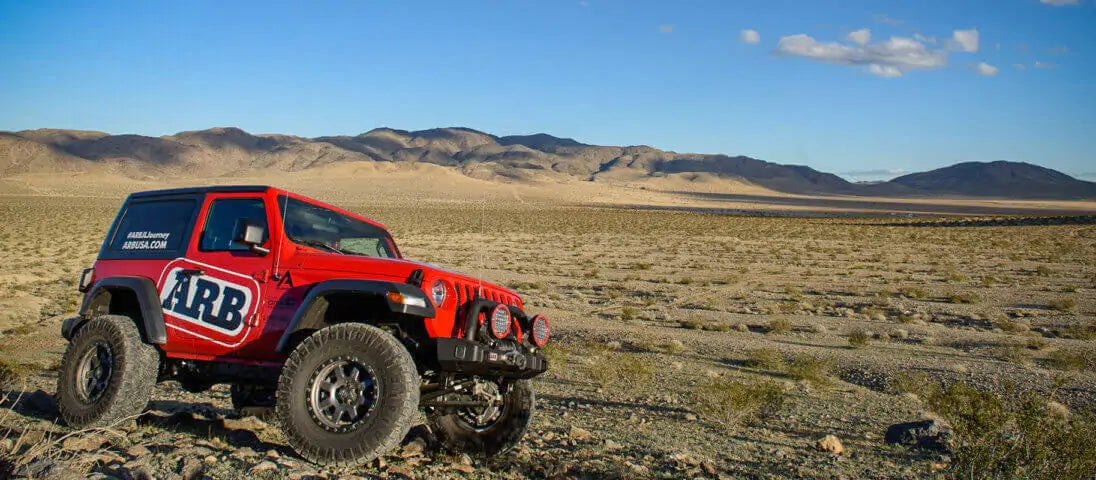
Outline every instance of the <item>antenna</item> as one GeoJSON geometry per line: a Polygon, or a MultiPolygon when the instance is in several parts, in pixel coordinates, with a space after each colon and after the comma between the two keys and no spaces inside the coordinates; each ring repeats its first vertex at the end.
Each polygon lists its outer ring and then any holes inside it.
{"type": "MultiPolygon", "coordinates": [[[[481,244],[481,248],[479,253],[481,274],[476,275],[478,287],[478,294],[481,298],[485,298],[482,279],[483,271],[486,270],[486,262],[483,250],[482,249],[482,241],[481,244]]],[[[481,203],[480,214],[481,212],[480,221],[480,230],[481,236],[486,236],[485,228],[486,206],[486,192],[484,189],[481,203]]]]}

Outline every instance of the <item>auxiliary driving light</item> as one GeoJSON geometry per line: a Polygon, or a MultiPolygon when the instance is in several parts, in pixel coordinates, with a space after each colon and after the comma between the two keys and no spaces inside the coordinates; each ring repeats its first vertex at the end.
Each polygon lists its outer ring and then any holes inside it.
{"type": "Polygon", "coordinates": [[[542,315],[535,315],[532,320],[532,329],[531,336],[533,344],[539,347],[543,347],[548,341],[550,330],[547,319],[542,315]]]}
{"type": "Polygon", "coordinates": [[[431,291],[431,296],[434,303],[436,307],[441,307],[444,302],[446,298],[446,294],[447,290],[445,283],[441,280],[437,280],[433,285],[431,291]]]}
{"type": "Polygon", "coordinates": [[[511,319],[509,309],[504,304],[499,304],[492,309],[489,316],[491,333],[498,339],[502,339],[509,335],[511,326],[511,319]]]}

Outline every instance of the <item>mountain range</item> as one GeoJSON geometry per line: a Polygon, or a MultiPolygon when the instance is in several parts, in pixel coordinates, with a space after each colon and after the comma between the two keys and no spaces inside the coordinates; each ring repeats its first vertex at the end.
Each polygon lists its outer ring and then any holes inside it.
{"type": "Polygon", "coordinates": [[[588,181],[640,181],[650,178],[678,175],[696,179],[733,178],[783,193],[891,196],[966,196],[1043,199],[1073,199],[1096,198],[1096,183],[1079,180],[1057,171],[1026,163],[1001,161],[962,163],[935,170],[901,176],[890,181],[867,184],[852,183],[836,175],[805,166],[779,164],[744,156],[680,153],[643,146],[597,146],[546,134],[498,136],[467,128],[441,128],[417,131],[378,128],[356,136],[327,136],[311,138],[279,134],[252,134],[235,127],[180,132],[169,136],[114,135],[93,131],[46,129],[0,132],[0,175],[103,170],[136,178],[171,176],[225,176],[261,171],[298,171],[341,162],[423,162],[450,167],[472,177],[523,180],[570,177],[588,181]]]}

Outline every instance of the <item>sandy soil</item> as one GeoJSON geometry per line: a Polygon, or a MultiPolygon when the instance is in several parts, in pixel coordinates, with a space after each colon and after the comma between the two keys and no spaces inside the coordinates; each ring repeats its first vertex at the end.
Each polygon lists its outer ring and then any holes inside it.
{"type": "MultiPolygon", "coordinates": [[[[659,184],[517,184],[459,178],[430,166],[408,169],[340,166],[331,171],[273,177],[137,182],[123,178],[25,177],[0,179],[0,358],[29,366],[28,382],[9,392],[53,391],[56,361],[65,345],[56,332],[61,320],[74,311],[80,298],[74,287],[81,269],[90,264],[124,194],[134,190],[206,183],[264,183],[288,187],[377,219],[389,226],[407,257],[443,265],[513,287],[525,297],[530,310],[546,313],[555,323],[551,371],[536,380],[539,410],[527,440],[512,455],[489,461],[463,459],[438,451],[426,435],[425,453],[409,445],[384,461],[355,472],[332,472],[293,459],[276,428],[255,419],[237,420],[222,387],[201,395],[183,394],[172,385],[161,386],[149,415],[127,429],[86,451],[55,445],[54,465],[124,477],[141,468],[160,477],[182,476],[189,461],[212,478],[300,478],[304,475],[433,478],[916,478],[947,474],[948,455],[882,442],[887,426],[919,419],[928,412],[922,400],[901,388],[905,380],[963,382],[993,390],[1011,386],[1051,399],[1078,413],[1095,410],[1096,228],[1091,223],[1050,225],[893,219],[911,214],[961,215],[1090,213],[1094,203],[808,198],[774,194],[749,185],[719,184],[700,192],[696,183],[664,178],[659,184]],[[708,385],[758,385],[775,384],[784,400],[775,412],[737,417],[711,413],[708,385]],[[847,451],[839,455],[816,450],[819,437],[837,435],[847,451]],[[740,209],[778,216],[711,215],[740,209]],[[886,219],[847,217],[851,213],[875,216],[897,211],[886,219]],[[806,375],[792,365],[818,367],[806,375]],[[265,461],[275,465],[269,470],[254,470],[265,461]],[[790,212],[819,218],[786,218],[790,212]],[[134,446],[152,448],[146,457],[134,446]]],[[[7,399],[0,411],[1,453],[27,454],[27,435],[45,442],[69,433],[53,413],[7,399]]]]}

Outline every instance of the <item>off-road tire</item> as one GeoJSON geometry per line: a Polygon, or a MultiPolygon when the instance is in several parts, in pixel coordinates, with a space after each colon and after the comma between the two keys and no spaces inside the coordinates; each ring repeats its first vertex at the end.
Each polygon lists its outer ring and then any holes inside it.
{"type": "Polygon", "coordinates": [[[394,449],[408,432],[419,408],[420,378],[410,353],[394,336],[376,327],[357,323],[343,323],[324,328],[307,337],[293,350],[284,366],[278,382],[276,414],[290,446],[305,459],[317,463],[351,466],[366,463],[394,449]],[[332,432],[311,415],[310,398],[313,378],[331,358],[355,358],[373,370],[378,391],[373,408],[361,424],[346,432],[332,432]]]}
{"type": "Polygon", "coordinates": [[[480,430],[474,429],[462,421],[455,412],[438,410],[428,413],[427,418],[431,430],[446,449],[456,453],[463,453],[483,457],[490,457],[505,453],[514,448],[523,437],[532,419],[535,408],[535,394],[530,380],[514,380],[509,383],[508,389],[504,395],[502,416],[487,428],[480,430]]]}
{"type": "Polygon", "coordinates": [[[144,343],[140,333],[132,319],[121,315],[100,315],[82,326],[72,338],[62,358],[57,389],[57,403],[62,417],[69,426],[76,428],[100,427],[109,426],[140,414],[148,404],[159,373],[160,354],[154,346],[144,343]],[[79,394],[76,378],[86,354],[101,343],[109,346],[111,353],[111,375],[101,394],[91,402],[79,394]]]}

